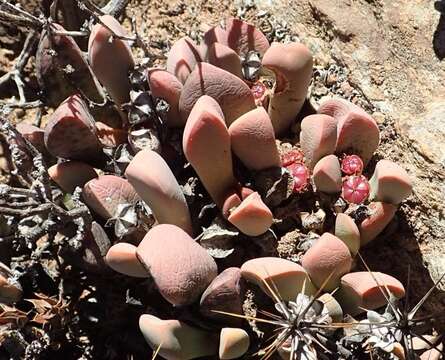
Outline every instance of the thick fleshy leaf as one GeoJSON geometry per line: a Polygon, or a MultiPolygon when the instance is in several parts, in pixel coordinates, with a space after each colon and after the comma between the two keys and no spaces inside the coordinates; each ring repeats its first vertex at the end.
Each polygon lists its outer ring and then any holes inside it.
{"type": "Polygon", "coordinates": [[[24,138],[28,140],[36,149],[42,153],[46,153],[46,150],[44,142],[44,130],[36,126],[22,122],[16,125],[16,128],[24,138]]]}
{"type": "Polygon", "coordinates": [[[290,301],[295,301],[296,297],[299,293],[304,293],[308,295],[312,295],[316,293],[316,288],[311,281],[305,269],[301,266],[291,261],[276,257],[264,257],[252,259],[246,262],[242,265],[241,270],[243,278],[253,283],[261,288],[267,295],[272,296],[265,283],[267,283],[271,289],[278,293],[283,300],[290,301]]]}
{"type": "Polygon", "coordinates": [[[152,277],[161,294],[166,300],[175,305],[183,305],[190,304],[197,300],[202,293],[217,275],[217,267],[215,262],[205,249],[196,242],[185,232],[180,228],[176,226],[167,224],[162,224],[154,227],[149,231],[139,245],[136,252],[139,259],[147,270],[148,268],[152,277]]]}
{"type": "Polygon", "coordinates": [[[191,73],[194,69],[197,64],[202,61],[202,57],[199,49],[197,45],[188,37],[184,37],[175,42],[175,43],[170,50],[167,56],[167,71],[174,75],[180,82],[184,84],[191,73]]]}
{"type": "Polygon", "coordinates": [[[251,194],[255,192],[254,191],[246,187],[242,187],[241,189],[236,188],[231,190],[228,195],[224,201],[222,208],[222,212],[223,216],[227,219],[235,208],[239,206],[244,199],[251,194]]]}
{"type": "Polygon", "coordinates": [[[222,311],[237,314],[242,314],[242,306],[244,299],[244,281],[241,277],[241,271],[239,268],[231,267],[221,272],[210,284],[201,296],[200,305],[200,311],[203,315],[216,321],[228,324],[238,324],[240,319],[221,314],[216,313],[213,311],[222,311]]]}
{"type": "Polygon", "coordinates": [[[62,250],[64,259],[69,263],[74,265],[87,272],[99,274],[109,273],[109,269],[105,262],[105,257],[112,244],[109,237],[101,225],[94,221],[93,220],[90,230],[86,232],[85,236],[82,242],[82,248],[79,250],[70,249],[67,247],[62,250]]]}
{"type": "Polygon", "coordinates": [[[396,163],[388,160],[380,160],[376,165],[373,175],[369,182],[370,186],[370,199],[376,201],[380,201],[397,205],[412,193],[412,183],[406,171],[396,163]]]}
{"type": "Polygon", "coordinates": [[[384,306],[387,302],[382,292],[385,292],[387,299],[389,296],[386,292],[386,287],[397,298],[402,298],[406,294],[403,286],[398,280],[391,276],[380,272],[365,272],[355,272],[344,275],[341,279],[341,286],[338,292],[334,295],[338,300],[342,306],[344,312],[353,316],[363,312],[363,309],[372,310],[384,306]]]}
{"type": "Polygon", "coordinates": [[[273,128],[269,117],[264,108],[260,107],[246,113],[232,123],[229,128],[230,138],[233,152],[243,163],[248,168],[254,170],[262,170],[273,167],[279,167],[281,163],[275,139],[273,128]]]}
{"type": "Polygon", "coordinates": [[[128,131],[123,129],[110,127],[110,126],[102,122],[96,121],[95,123],[96,127],[97,135],[101,143],[104,147],[113,148],[118,146],[118,145],[126,143],[128,139],[128,131]]]}
{"type": "Polygon", "coordinates": [[[165,100],[170,105],[167,115],[167,126],[172,127],[181,127],[185,125],[185,119],[182,119],[179,113],[179,100],[183,85],[177,78],[166,70],[158,69],[150,69],[147,74],[149,86],[153,96],[157,98],[165,100]]]}
{"type": "Polygon", "coordinates": [[[356,255],[360,247],[360,232],[358,228],[353,219],[349,216],[340,212],[336,217],[335,228],[335,236],[344,242],[354,256],[356,255]]]}
{"type": "Polygon", "coordinates": [[[209,50],[213,44],[218,43],[228,47],[227,33],[225,29],[223,29],[220,25],[216,25],[205,32],[203,38],[203,43],[201,44],[202,48],[202,52],[204,59],[204,61],[208,61],[208,56],[209,50]]]}
{"type": "Polygon", "coordinates": [[[136,246],[131,244],[122,242],[114,245],[109,249],[106,255],[106,264],[114,270],[120,273],[131,276],[138,277],[147,278],[150,276],[149,272],[145,269],[139,260],[136,255],[136,246]]]}
{"type": "Polygon", "coordinates": [[[329,279],[323,289],[325,291],[333,291],[340,283],[340,278],[345,274],[350,271],[352,264],[352,257],[348,248],[342,240],[329,233],[324,233],[311,247],[302,258],[302,267],[306,270],[315,286],[320,287],[329,276],[329,279]]]}
{"type": "Polygon", "coordinates": [[[54,156],[69,159],[77,160],[94,161],[101,155],[101,146],[97,136],[94,120],[88,110],[87,106],[79,96],[73,95],[66,99],[56,110],[51,116],[45,128],[45,133],[44,137],[45,145],[49,153],[54,156]]]}
{"type": "Polygon", "coordinates": [[[369,217],[362,221],[363,222],[359,225],[361,244],[361,246],[365,245],[376,238],[384,229],[390,222],[394,216],[398,208],[395,205],[381,202],[372,202],[369,206],[371,213],[369,217]]]}
{"type": "Polygon", "coordinates": [[[89,39],[88,49],[89,61],[95,75],[107,90],[114,102],[118,105],[129,102],[130,98],[129,94],[131,87],[129,77],[129,71],[132,70],[135,64],[131,51],[127,42],[114,36],[109,29],[119,36],[128,36],[125,30],[115,18],[109,15],[104,15],[99,18],[107,27],[99,23],[93,26],[89,39]]]}
{"type": "Polygon", "coordinates": [[[204,186],[218,207],[222,207],[228,192],[237,185],[233,172],[230,138],[221,109],[216,101],[208,96],[202,96],[196,103],[187,121],[183,135],[183,148],[185,156],[195,170],[204,186]]]}
{"type": "Polygon", "coordinates": [[[240,358],[242,356],[246,353],[248,349],[250,344],[250,340],[249,336],[245,330],[238,328],[223,328],[220,333],[219,354],[219,359],[224,360],[240,358]]]}
{"type": "Polygon", "coordinates": [[[329,315],[334,323],[338,323],[343,321],[343,311],[340,305],[336,299],[329,293],[325,293],[317,298],[317,300],[323,303],[323,304],[326,308],[329,314],[329,315]]]}
{"type": "Polygon", "coordinates": [[[436,346],[438,350],[434,349],[435,348],[426,351],[421,354],[420,356],[420,360],[438,360],[443,359],[443,345],[444,344],[440,343],[436,346]]]}
{"type": "Polygon", "coordinates": [[[342,186],[342,179],[340,165],[338,158],[334,155],[327,155],[318,161],[314,168],[313,173],[313,179],[316,186],[317,191],[319,191],[331,194],[340,193],[342,186]]]}
{"type": "Polygon", "coordinates": [[[222,44],[218,43],[214,43],[210,48],[208,54],[208,62],[213,65],[227,71],[240,78],[242,78],[242,74],[241,59],[235,51],[228,47],[222,44]]]}
{"type": "Polygon", "coordinates": [[[337,143],[335,153],[340,154],[350,151],[354,154],[359,155],[363,161],[365,166],[368,163],[378,146],[380,137],[378,127],[374,119],[358,106],[342,99],[333,99],[322,103],[317,112],[321,114],[331,115],[337,122],[337,143]]]}
{"type": "Polygon", "coordinates": [[[66,162],[60,163],[52,166],[48,169],[48,173],[51,179],[64,191],[70,193],[74,191],[77,186],[82,187],[89,181],[97,177],[98,175],[94,168],[87,164],[77,161],[68,161],[66,162]]]}
{"type": "Polygon", "coordinates": [[[132,185],[126,180],[120,177],[113,175],[103,175],[91,180],[84,185],[82,195],[85,202],[90,208],[105,219],[109,219],[117,215],[118,206],[121,204],[134,204],[140,199],[132,185]]]}
{"type": "Polygon", "coordinates": [[[239,117],[245,113],[255,108],[255,102],[250,89],[240,78],[226,71],[207,63],[198,63],[197,65],[186,81],[180,98],[179,107],[180,113],[183,119],[187,119],[195,104],[201,96],[206,95],[210,96],[218,103],[222,110],[227,125],[229,125],[239,117]]]}
{"type": "Polygon", "coordinates": [[[240,55],[246,55],[250,51],[257,51],[261,56],[264,55],[269,48],[269,42],[263,33],[247,22],[234,18],[226,19],[225,26],[225,30],[227,34],[227,45],[240,55]]]}
{"type": "Polygon", "coordinates": [[[302,107],[306,98],[312,75],[313,58],[307,47],[299,43],[291,43],[285,44],[273,43],[264,55],[262,61],[262,65],[275,73],[276,79],[276,83],[274,93],[270,99],[268,112],[270,116],[276,134],[279,135],[287,131],[296,118],[302,107]]]}
{"type": "Polygon", "coordinates": [[[243,233],[249,236],[259,236],[268,230],[272,224],[273,220],[273,215],[269,208],[265,205],[260,196],[256,191],[248,196],[234,209],[230,213],[227,219],[230,222],[243,233]]]}
{"type": "Polygon", "coordinates": [[[336,144],[337,132],[337,121],[331,116],[315,114],[316,115],[310,115],[304,118],[301,124],[300,143],[303,152],[306,159],[305,162],[310,169],[313,169],[317,162],[323,157],[334,153],[336,144]]]}
{"type": "Polygon", "coordinates": [[[208,30],[204,35],[204,40],[205,48],[209,49],[215,42],[229,47],[239,55],[245,56],[248,52],[253,51],[258,52],[262,57],[270,45],[264,34],[253,26],[239,19],[230,18],[225,21],[225,27],[223,28],[218,25],[208,30]]]}
{"type": "MultiPolygon", "coordinates": [[[[68,97],[78,92],[78,88],[91,100],[98,103],[102,103],[105,98],[88,64],[84,58],[82,51],[71,36],[53,34],[49,35],[47,30],[43,30],[36,54],[36,74],[39,84],[44,91],[49,104],[55,107],[68,97]]],[[[66,31],[61,25],[53,23],[50,26],[53,31],[66,31]]]]}
{"type": "Polygon", "coordinates": [[[142,199],[149,206],[158,222],[162,224],[172,224],[178,226],[188,233],[192,235],[192,227],[190,213],[183,193],[174,175],[162,157],[154,151],[148,150],[142,150],[137,153],[128,166],[125,173],[127,178],[142,199]]]}
{"type": "Polygon", "coordinates": [[[155,353],[159,348],[159,355],[166,360],[186,360],[208,356],[215,356],[218,352],[218,338],[213,334],[188,325],[178,320],[162,320],[152,315],[144,314],[139,318],[139,327],[145,339],[155,353]]]}

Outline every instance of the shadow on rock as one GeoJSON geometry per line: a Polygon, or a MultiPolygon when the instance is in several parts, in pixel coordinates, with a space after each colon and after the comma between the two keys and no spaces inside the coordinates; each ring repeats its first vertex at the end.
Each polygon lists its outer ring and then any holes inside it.
{"type": "MultiPolygon", "coordinates": [[[[402,282],[409,293],[409,303],[407,309],[411,310],[434,285],[434,282],[425,266],[420,248],[415,236],[403,212],[399,210],[393,220],[387,227],[381,235],[368,246],[362,250],[363,257],[367,263],[371,270],[383,272],[394,276],[402,282]],[[408,285],[408,270],[410,267],[410,279],[408,285]]],[[[431,325],[441,333],[445,330],[445,320],[443,316],[445,309],[445,292],[436,289],[418,311],[416,318],[425,316],[433,318],[431,325]]],[[[358,267],[363,267],[361,270],[366,270],[362,264],[358,263],[358,267]]]]}
{"type": "Polygon", "coordinates": [[[445,1],[438,1],[435,3],[435,7],[441,14],[437,27],[433,35],[433,48],[435,53],[439,60],[443,60],[445,57],[445,1]]]}

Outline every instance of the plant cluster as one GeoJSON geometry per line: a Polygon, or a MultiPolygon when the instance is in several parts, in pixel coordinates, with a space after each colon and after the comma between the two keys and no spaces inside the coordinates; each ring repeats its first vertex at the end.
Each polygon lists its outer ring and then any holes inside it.
{"type": "MultiPolygon", "coordinates": [[[[105,273],[108,268],[129,276],[149,279],[165,301],[189,317],[164,320],[161,308],[140,316],[139,329],[154,352],[167,359],[189,359],[206,356],[230,359],[256,354],[269,358],[276,350],[283,359],[353,359],[366,353],[383,358],[430,359],[441,355],[440,339],[415,316],[425,299],[410,312],[398,305],[407,292],[401,282],[389,275],[371,271],[355,271],[360,248],[375,239],[392,220],[401,202],[412,193],[412,183],[405,169],[386,158],[375,162],[373,156],[380,142],[379,127],[373,118],[357,105],[342,99],[327,99],[315,111],[303,110],[313,73],[313,58],[309,49],[301,43],[272,43],[255,27],[239,19],[231,19],[206,31],[200,44],[185,36],[176,42],[168,52],[165,69],[134,58],[128,42],[135,42],[148,51],[141,39],[129,36],[114,16],[86,7],[94,22],[89,32],[87,60],[73,34],[54,22],[44,24],[37,50],[35,70],[47,104],[56,108],[43,128],[20,123],[16,128],[2,121],[22,187],[1,186],[0,191],[1,236],[9,239],[14,246],[27,247],[37,260],[43,251],[35,243],[45,234],[49,249],[56,243],[65,249],[52,256],[73,259],[85,271],[105,273]],[[246,316],[242,310],[247,288],[260,287],[275,305],[276,313],[266,312],[267,319],[246,316]],[[261,350],[251,343],[252,332],[242,318],[279,328],[271,344],[261,350]],[[276,241],[298,229],[297,261],[281,258],[276,254],[276,241]],[[375,312],[386,305],[385,313],[375,312]]],[[[23,291],[15,273],[3,263],[0,268],[0,301],[11,305],[21,299],[23,291]]]]}

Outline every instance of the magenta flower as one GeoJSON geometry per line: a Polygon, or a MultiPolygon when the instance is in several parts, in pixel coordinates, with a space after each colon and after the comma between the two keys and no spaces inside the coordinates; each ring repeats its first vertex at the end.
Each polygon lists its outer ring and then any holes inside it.
{"type": "Polygon", "coordinates": [[[341,171],[347,175],[360,175],[363,170],[363,162],[361,158],[359,156],[355,155],[346,155],[343,159],[341,163],[341,171]]]}
{"type": "Polygon", "coordinates": [[[342,197],[347,201],[351,203],[358,204],[362,203],[368,198],[369,192],[370,187],[368,181],[364,176],[360,175],[361,176],[349,176],[343,181],[342,190],[342,197]]]}
{"type": "Polygon", "coordinates": [[[301,163],[294,163],[286,167],[287,168],[293,177],[294,182],[294,186],[293,188],[294,192],[301,192],[307,188],[309,176],[309,171],[305,165],[301,163]]]}

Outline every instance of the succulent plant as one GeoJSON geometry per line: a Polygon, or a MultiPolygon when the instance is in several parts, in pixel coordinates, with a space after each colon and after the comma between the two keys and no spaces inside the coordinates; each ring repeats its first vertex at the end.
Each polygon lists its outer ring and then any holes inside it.
{"type": "Polygon", "coordinates": [[[48,169],[48,173],[51,179],[64,191],[68,193],[73,193],[76,187],[82,187],[89,181],[99,176],[93,167],[85,163],[78,161],[72,161],[68,161],[56,164],[52,166],[48,169]]]}
{"type": "Polygon", "coordinates": [[[252,282],[263,289],[269,296],[273,296],[267,285],[274,287],[282,299],[287,300],[295,299],[300,292],[311,295],[315,293],[316,289],[312,283],[305,269],[301,266],[289,260],[273,257],[265,257],[250,260],[244,263],[241,268],[242,276],[248,281],[252,282]]]}
{"type": "Polygon", "coordinates": [[[215,312],[215,310],[224,312],[228,312],[236,314],[242,314],[242,305],[244,297],[245,287],[244,280],[241,276],[241,271],[239,268],[231,267],[221,272],[208,286],[201,296],[200,303],[200,312],[205,316],[224,323],[230,320],[234,320],[235,324],[239,324],[239,319],[227,319],[227,317],[215,312]]]}
{"type": "Polygon", "coordinates": [[[321,114],[331,115],[337,123],[337,131],[336,152],[341,153],[353,148],[355,155],[359,155],[365,166],[369,161],[377,148],[380,140],[379,131],[377,124],[374,119],[370,116],[362,109],[356,105],[341,99],[332,99],[321,104],[317,112],[321,114]]]}
{"type": "Polygon", "coordinates": [[[395,278],[386,274],[363,271],[364,272],[355,272],[344,275],[341,279],[341,286],[336,297],[343,306],[344,310],[352,315],[362,312],[366,309],[376,309],[386,304],[386,299],[382,289],[388,289],[396,298],[402,298],[405,294],[405,290],[402,284],[395,278]]]}
{"type": "Polygon", "coordinates": [[[328,277],[329,279],[325,285],[323,290],[331,291],[338,287],[340,282],[340,278],[351,270],[352,262],[352,256],[349,249],[343,241],[328,233],[324,233],[319,239],[315,241],[311,248],[306,252],[302,259],[302,265],[307,272],[312,281],[318,289],[328,277]]]}
{"type": "Polygon", "coordinates": [[[140,199],[135,190],[126,179],[113,175],[102,175],[89,181],[84,185],[82,194],[84,200],[94,211],[105,219],[110,219],[118,214],[119,205],[126,204],[134,204],[140,199]]]}
{"type": "Polygon", "coordinates": [[[273,95],[269,102],[268,111],[276,134],[279,135],[286,131],[294,120],[296,116],[300,111],[306,98],[307,90],[311,80],[313,60],[310,52],[303,44],[295,43],[284,44],[274,43],[266,52],[262,60],[262,65],[273,72],[276,81],[273,95]]]}
{"type": "MultiPolygon", "coordinates": [[[[298,123],[312,77],[313,58],[308,48],[301,43],[271,44],[255,26],[234,18],[205,32],[201,44],[185,36],[171,46],[164,70],[134,59],[129,43],[139,39],[128,36],[124,28],[111,15],[100,15],[89,36],[88,63],[71,36],[50,33],[64,29],[54,23],[42,37],[39,47],[39,80],[47,90],[48,102],[57,107],[44,130],[23,126],[18,129],[22,136],[13,140],[16,151],[23,151],[23,166],[29,170],[38,165],[42,156],[52,164],[46,175],[65,193],[64,202],[55,197],[61,219],[66,208],[84,202],[91,211],[75,221],[78,237],[84,233],[81,252],[73,252],[84,271],[96,271],[104,265],[127,276],[151,279],[169,310],[150,308],[139,320],[139,328],[152,349],[168,360],[220,355],[219,359],[235,359],[251,352],[251,335],[242,319],[278,326],[273,342],[260,352],[266,360],[276,349],[284,359],[316,359],[324,350],[333,358],[348,349],[330,337],[337,329],[348,343],[347,328],[352,326],[360,336],[360,342],[394,355],[403,339],[381,324],[400,322],[400,313],[382,314],[373,311],[405,295],[405,287],[394,277],[378,272],[358,271],[354,259],[362,247],[377,237],[393,219],[400,203],[412,193],[412,182],[405,170],[390,160],[371,161],[380,141],[379,127],[373,118],[358,106],[342,99],[327,100],[298,123]],[[244,302],[256,287],[262,290],[278,311],[265,321],[245,314],[244,302]],[[294,237],[289,259],[265,255],[265,248],[277,255],[277,244],[292,233],[294,237]],[[35,159],[23,150],[29,146],[48,153],[35,159]],[[347,323],[348,317],[362,316],[365,308],[368,318],[347,323]],[[111,99],[105,107],[99,81],[111,99]],[[186,316],[168,320],[160,319],[167,316],[186,316]],[[110,110],[116,119],[107,121],[110,110]],[[114,233],[106,228],[114,222],[114,233]],[[66,69],[73,66],[74,76],[66,69]],[[59,49],[57,57],[51,51],[59,49]]],[[[0,300],[14,302],[21,298],[21,286],[11,287],[11,270],[0,270],[0,300]]]]}
{"type": "Polygon", "coordinates": [[[110,268],[116,271],[129,276],[147,278],[151,275],[150,274],[141,263],[138,259],[136,253],[137,247],[131,244],[122,242],[114,245],[109,249],[106,255],[106,262],[110,268]]]}
{"type": "Polygon", "coordinates": [[[174,360],[191,359],[204,356],[215,355],[218,351],[218,340],[213,334],[190,326],[178,320],[162,320],[152,315],[145,314],[140,317],[139,326],[142,333],[147,341],[153,349],[159,349],[159,355],[168,360],[174,360]]]}
{"type": "Polygon", "coordinates": [[[192,303],[199,298],[200,295],[217,275],[217,269],[216,264],[212,257],[185,232],[175,225],[161,224],[152,228],[137,247],[136,256],[142,264],[150,273],[162,296],[167,300],[173,304],[179,305],[192,303]]]}
{"type": "Polygon", "coordinates": [[[90,162],[97,162],[101,155],[101,145],[97,136],[94,120],[91,115],[86,104],[79,95],[72,95],[65,100],[54,112],[45,128],[44,141],[48,151],[52,156],[73,160],[84,160],[90,162]]]}
{"type": "Polygon", "coordinates": [[[128,166],[126,170],[125,174],[129,181],[134,187],[139,196],[144,200],[153,212],[156,219],[159,223],[164,223],[177,225],[190,234],[193,234],[189,210],[184,196],[173,174],[162,157],[155,152],[150,150],[143,150],[138,152],[128,166]]]}
{"type": "Polygon", "coordinates": [[[219,358],[222,360],[226,360],[239,358],[245,354],[248,349],[250,344],[250,340],[249,336],[245,330],[237,328],[223,328],[220,333],[219,350],[219,358]]]}
{"type": "Polygon", "coordinates": [[[100,17],[101,23],[94,25],[89,38],[88,49],[88,55],[91,67],[95,75],[104,86],[114,101],[118,106],[131,100],[129,95],[131,87],[129,77],[129,73],[134,67],[134,60],[130,49],[126,41],[121,38],[126,36],[125,30],[116,19],[109,15],[104,15],[100,17]],[[113,59],[112,63],[109,59],[113,59]]]}
{"type": "Polygon", "coordinates": [[[54,106],[58,106],[66,98],[79,92],[78,88],[92,101],[99,103],[103,102],[104,96],[100,87],[94,75],[81,50],[72,37],[68,35],[59,34],[55,34],[56,31],[66,31],[61,25],[53,23],[42,33],[36,57],[37,78],[40,85],[44,90],[49,103],[54,106]]]}

